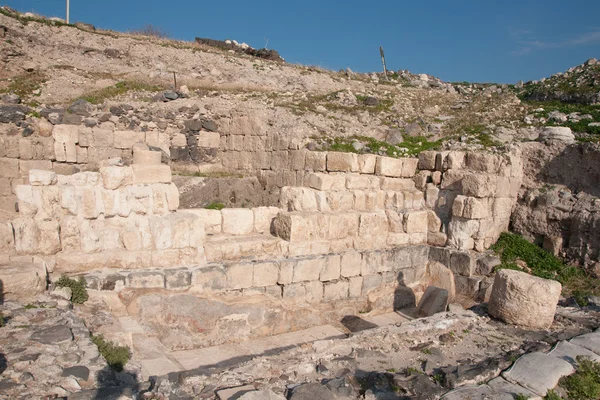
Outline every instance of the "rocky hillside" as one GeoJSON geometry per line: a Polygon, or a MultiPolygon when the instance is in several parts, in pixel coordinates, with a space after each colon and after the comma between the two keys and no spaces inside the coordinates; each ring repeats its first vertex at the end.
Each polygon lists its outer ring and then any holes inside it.
{"type": "Polygon", "coordinates": [[[591,58],[583,64],[572,68],[562,73],[558,73],[550,77],[535,81],[528,82],[521,87],[520,95],[526,100],[545,101],[560,101],[565,103],[596,104],[600,103],[600,63],[595,58],[591,58]]]}

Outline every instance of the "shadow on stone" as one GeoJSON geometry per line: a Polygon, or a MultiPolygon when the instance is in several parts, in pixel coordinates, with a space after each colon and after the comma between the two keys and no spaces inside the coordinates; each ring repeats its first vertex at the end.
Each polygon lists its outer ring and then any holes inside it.
{"type": "Polygon", "coordinates": [[[398,285],[394,292],[393,306],[393,310],[396,311],[404,309],[416,307],[416,298],[413,290],[407,287],[406,284],[407,279],[406,278],[403,271],[399,271],[397,278],[398,285]]]}
{"type": "MultiPolygon", "coordinates": [[[[136,374],[125,372],[117,372],[109,366],[108,366],[97,372],[96,377],[97,389],[82,390],[69,396],[67,400],[112,400],[122,398],[133,398],[135,392],[139,397],[145,393],[152,390],[153,384],[149,382],[140,383],[136,374]]],[[[73,372],[79,374],[84,367],[73,372]]]]}
{"type": "Polygon", "coordinates": [[[351,332],[359,332],[365,330],[372,329],[377,327],[377,325],[367,321],[357,316],[347,315],[342,318],[340,322],[347,329],[351,332]]]}
{"type": "Polygon", "coordinates": [[[2,374],[6,369],[8,365],[7,362],[7,360],[4,354],[2,353],[0,353],[0,374],[2,374]]]}

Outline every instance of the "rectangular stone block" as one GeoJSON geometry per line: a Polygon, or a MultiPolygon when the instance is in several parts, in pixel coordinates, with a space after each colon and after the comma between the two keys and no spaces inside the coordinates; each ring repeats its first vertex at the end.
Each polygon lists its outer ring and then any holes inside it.
{"type": "Polygon", "coordinates": [[[400,191],[412,191],[416,190],[415,184],[413,180],[409,179],[393,178],[386,177],[381,179],[381,190],[400,191]]]}
{"type": "Polygon", "coordinates": [[[75,125],[64,125],[56,125],[53,127],[52,136],[56,142],[65,143],[70,143],[74,144],[78,143],[79,139],[79,126],[75,125]]]}
{"type": "Polygon", "coordinates": [[[407,178],[411,178],[415,176],[418,162],[418,158],[405,158],[403,160],[402,173],[402,177],[407,178]]]}
{"type": "Polygon", "coordinates": [[[208,132],[202,131],[197,137],[198,143],[198,147],[209,148],[219,148],[221,139],[220,138],[220,134],[217,132],[208,132]]]}
{"type": "Polygon", "coordinates": [[[377,156],[372,154],[359,154],[358,157],[358,171],[362,174],[374,174],[376,166],[377,160],[377,156]]]}
{"type": "Polygon", "coordinates": [[[275,219],[273,224],[275,235],[280,237],[285,240],[293,242],[327,239],[329,228],[329,215],[319,212],[280,212],[275,219]]]}
{"type": "Polygon", "coordinates": [[[162,154],[158,151],[146,150],[135,150],[133,153],[133,164],[150,165],[161,165],[161,160],[162,154]]]}
{"type": "Polygon", "coordinates": [[[321,272],[320,277],[320,281],[331,281],[336,280],[340,278],[341,258],[339,255],[332,255],[325,258],[325,263],[324,267],[321,272]]]}
{"type": "Polygon", "coordinates": [[[405,222],[406,233],[428,233],[428,215],[427,211],[415,211],[404,214],[405,222]]]}
{"type": "Polygon", "coordinates": [[[360,237],[383,236],[387,236],[388,230],[388,220],[386,215],[382,210],[381,212],[365,213],[361,213],[360,216],[359,229],[358,233],[360,237]]]}
{"type": "Polygon", "coordinates": [[[225,271],[227,280],[227,289],[233,290],[240,289],[249,288],[253,286],[253,270],[254,266],[253,263],[240,263],[238,264],[233,264],[225,267],[225,271]]]}
{"type": "Polygon", "coordinates": [[[272,225],[274,219],[281,210],[276,207],[258,207],[252,209],[254,216],[254,232],[262,234],[267,234],[271,233],[271,229],[272,225]]]}
{"type": "Polygon", "coordinates": [[[220,210],[200,209],[186,209],[180,211],[183,212],[191,213],[199,217],[199,221],[203,223],[207,234],[216,234],[221,233],[222,229],[222,215],[220,210]]]}
{"type": "Polygon", "coordinates": [[[260,287],[273,286],[278,283],[279,275],[279,267],[277,263],[273,262],[259,262],[254,265],[253,276],[253,287],[260,287]]]}
{"type": "Polygon", "coordinates": [[[325,152],[310,151],[306,153],[305,160],[305,169],[308,171],[315,171],[317,172],[326,170],[326,165],[327,153],[325,152]]]}
{"type": "Polygon", "coordinates": [[[361,253],[354,251],[350,251],[342,254],[341,257],[341,269],[340,273],[342,277],[351,277],[360,275],[362,266],[362,257],[361,253]]]}
{"type": "Polygon", "coordinates": [[[298,260],[294,267],[293,276],[293,282],[318,281],[321,273],[325,266],[325,258],[309,258],[305,259],[298,260]]]}
{"type": "Polygon", "coordinates": [[[135,164],[131,166],[133,173],[133,183],[136,184],[167,183],[171,183],[172,179],[171,170],[168,165],[135,165],[135,164]]]}
{"type": "Polygon", "coordinates": [[[317,173],[313,173],[308,176],[308,186],[315,189],[320,190],[345,190],[346,180],[344,174],[333,174],[317,173]]]}
{"type": "Polygon", "coordinates": [[[164,275],[160,272],[147,272],[136,272],[130,273],[127,277],[127,286],[133,288],[165,288],[165,279],[164,275]]]}
{"type": "Polygon", "coordinates": [[[325,302],[329,302],[347,299],[349,294],[349,286],[348,281],[340,280],[341,281],[326,283],[324,285],[324,294],[323,299],[325,302]]]}
{"type": "Polygon", "coordinates": [[[279,264],[279,275],[277,283],[281,285],[285,285],[289,284],[293,282],[293,277],[294,269],[296,264],[296,260],[292,260],[288,259],[289,260],[282,260],[279,264]]]}
{"type": "Polygon", "coordinates": [[[346,178],[346,188],[350,190],[355,189],[378,189],[379,187],[378,183],[379,178],[366,175],[354,174],[348,174],[346,178]]]}
{"type": "Polygon", "coordinates": [[[133,145],[137,143],[145,143],[145,132],[125,131],[114,131],[114,147],[118,149],[132,149],[133,145]]]}
{"type": "Polygon", "coordinates": [[[401,159],[389,158],[391,157],[378,156],[376,166],[376,173],[377,175],[393,177],[402,177],[403,165],[403,160],[401,159]]]}
{"type": "Polygon", "coordinates": [[[304,283],[305,289],[305,301],[312,304],[321,302],[323,299],[324,290],[323,283],[316,281],[312,281],[304,283]]]}
{"type": "Polygon", "coordinates": [[[17,178],[20,176],[19,171],[19,160],[15,158],[0,158],[0,176],[6,178],[17,178]]]}
{"type": "Polygon", "coordinates": [[[354,172],[358,171],[358,158],[357,154],[352,153],[334,152],[327,152],[327,170],[331,172],[354,172]]]}
{"type": "Polygon", "coordinates": [[[456,274],[468,277],[472,276],[474,274],[476,266],[476,261],[475,257],[466,252],[453,252],[450,256],[450,269],[456,274]]]}
{"type": "Polygon", "coordinates": [[[424,151],[426,152],[422,152],[419,154],[418,163],[418,168],[421,170],[429,170],[431,171],[435,169],[436,152],[434,151],[424,151]]]}
{"type": "Polygon", "coordinates": [[[306,290],[304,284],[298,283],[293,284],[288,284],[283,287],[283,299],[291,302],[295,303],[304,302],[306,294],[306,290]]]}
{"type": "Polygon", "coordinates": [[[222,232],[227,234],[236,235],[246,235],[252,233],[254,226],[254,214],[252,209],[223,209],[221,212],[223,222],[222,225],[222,232]]]}
{"type": "Polygon", "coordinates": [[[164,270],[165,281],[165,285],[166,289],[188,289],[191,285],[191,272],[186,269],[177,269],[173,270],[164,270]]]}
{"type": "Polygon", "coordinates": [[[362,293],[363,277],[359,276],[355,276],[357,277],[351,277],[348,281],[348,297],[351,298],[357,298],[361,297],[362,293]]]}

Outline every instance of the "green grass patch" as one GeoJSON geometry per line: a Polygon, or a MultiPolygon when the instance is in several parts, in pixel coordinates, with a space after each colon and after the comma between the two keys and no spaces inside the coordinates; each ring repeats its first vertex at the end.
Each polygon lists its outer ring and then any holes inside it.
{"type": "Polygon", "coordinates": [[[92,342],[97,346],[100,353],[105,359],[110,367],[119,372],[123,370],[124,367],[130,359],[131,355],[129,348],[125,346],[120,346],[114,342],[106,341],[102,335],[101,335],[91,337],[92,342]]]}
{"type": "Polygon", "coordinates": [[[225,204],[218,202],[213,202],[204,207],[205,209],[216,210],[223,210],[221,209],[225,208],[225,204]]]}
{"type": "Polygon", "coordinates": [[[62,275],[57,282],[55,286],[62,287],[67,287],[71,289],[72,293],[70,301],[76,304],[82,304],[88,300],[89,296],[87,292],[85,279],[81,276],[78,281],[67,277],[66,275],[62,275]]]}
{"type": "Polygon", "coordinates": [[[521,394],[522,393],[520,393],[516,395],[515,400],[528,400],[529,398],[529,396],[521,394]]]}
{"type": "Polygon", "coordinates": [[[575,374],[562,378],[559,385],[566,389],[569,399],[578,400],[595,400],[600,399],[600,363],[593,361],[586,357],[581,356],[577,356],[577,371],[575,374]]]}
{"type": "Polygon", "coordinates": [[[546,118],[550,112],[557,111],[568,115],[575,112],[579,112],[581,116],[587,114],[592,115],[592,119],[586,119],[575,122],[570,121],[562,123],[558,123],[554,121],[549,121],[544,125],[549,126],[565,126],[571,128],[574,132],[591,134],[600,136],[600,127],[588,126],[591,122],[600,122],[600,105],[589,105],[573,103],[565,103],[557,101],[541,102],[527,101],[526,104],[534,109],[543,108],[544,111],[533,112],[537,118],[541,117],[546,118]]]}
{"type": "Polygon", "coordinates": [[[560,396],[552,389],[550,389],[544,398],[544,400],[565,400],[560,396]]]}
{"type": "Polygon", "coordinates": [[[404,137],[404,141],[398,145],[394,145],[365,136],[349,136],[351,137],[319,138],[316,139],[323,141],[326,148],[323,150],[332,151],[354,153],[359,153],[378,154],[382,153],[387,156],[397,158],[415,156],[424,151],[429,150],[436,149],[440,147],[442,140],[429,142],[427,138],[422,136],[416,137],[404,137]],[[353,145],[356,140],[364,144],[364,149],[356,150],[353,145]],[[407,149],[403,152],[401,149],[407,149]]]}
{"type": "Polygon", "coordinates": [[[158,85],[150,84],[145,82],[132,80],[126,80],[105,88],[93,91],[78,98],[83,99],[93,104],[102,104],[105,100],[122,95],[130,91],[141,92],[158,92],[165,89],[158,85]]]}
{"type": "Polygon", "coordinates": [[[48,78],[45,74],[39,71],[35,71],[31,72],[25,72],[13,77],[12,80],[5,89],[1,90],[2,93],[12,93],[17,95],[22,98],[27,98],[36,95],[32,94],[35,90],[40,89],[42,84],[46,82],[48,78]]]}
{"type": "Polygon", "coordinates": [[[500,255],[501,263],[496,269],[503,269],[524,270],[516,262],[520,260],[526,263],[532,275],[542,278],[556,280],[563,285],[563,292],[568,295],[572,295],[583,302],[586,296],[591,295],[600,294],[600,280],[589,275],[581,268],[565,264],[562,260],[530,242],[521,236],[516,234],[506,232],[501,234],[499,240],[490,248],[500,255]]]}

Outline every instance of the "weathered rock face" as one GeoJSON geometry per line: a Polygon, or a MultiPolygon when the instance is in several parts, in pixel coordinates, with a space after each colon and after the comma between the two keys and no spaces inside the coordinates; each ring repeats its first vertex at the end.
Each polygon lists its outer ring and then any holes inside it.
{"type": "Polygon", "coordinates": [[[491,315],[508,323],[527,327],[547,329],[552,325],[556,308],[562,288],[561,284],[555,281],[535,277],[519,271],[509,270],[501,270],[496,275],[494,282],[490,301],[487,309],[491,315]]]}
{"type": "Polygon", "coordinates": [[[42,293],[46,290],[47,282],[47,276],[46,269],[43,264],[38,264],[23,262],[13,262],[0,264],[0,300],[10,300],[29,301],[37,295],[42,293]]]}

